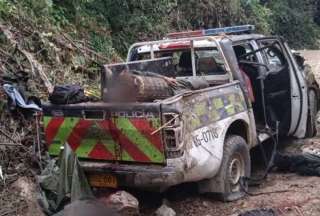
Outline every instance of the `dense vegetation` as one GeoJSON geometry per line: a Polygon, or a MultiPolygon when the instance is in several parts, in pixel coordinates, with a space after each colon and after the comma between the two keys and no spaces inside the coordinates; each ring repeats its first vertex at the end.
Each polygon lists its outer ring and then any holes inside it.
{"type": "Polygon", "coordinates": [[[316,0],[232,0],[116,0],[11,0],[0,0],[0,15],[3,20],[8,20],[13,13],[25,13],[26,17],[40,26],[51,25],[57,30],[68,32],[77,38],[87,38],[96,51],[100,52],[109,57],[116,53],[124,55],[127,48],[132,42],[140,40],[161,38],[167,32],[180,30],[204,28],[248,23],[255,24],[261,33],[283,35],[294,48],[314,48],[318,46],[320,19],[320,3],[316,0]]]}
{"type": "MultiPolygon", "coordinates": [[[[316,0],[181,0],[0,0],[0,74],[14,74],[18,71],[24,71],[36,78],[40,76],[47,89],[51,88],[50,83],[54,85],[60,83],[78,83],[84,86],[92,86],[92,82],[97,84],[99,65],[106,63],[121,61],[125,57],[127,49],[133,42],[161,38],[168,32],[190,30],[244,24],[254,24],[257,28],[257,32],[269,35],[280,35],[285,37],[289,42],[292,48],[298,49],[305,48],[318,48],[320,35],[320,2],[316,0]]],[[[38,95],[37,91],[42,85],[34,84],[33,92],[38,95]]],[[[33,81],[38,79],[29,79],[33,81]]]]}

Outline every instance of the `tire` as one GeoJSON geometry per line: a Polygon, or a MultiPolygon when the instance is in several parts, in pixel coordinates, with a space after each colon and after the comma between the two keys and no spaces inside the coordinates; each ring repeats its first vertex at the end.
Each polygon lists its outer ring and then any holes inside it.
{"type": "Polygon", "coordinates": [[[308,94],[308,115],[307,122],[306,133],[305,137],[308,138],[314,137],[315,136],[317,132],[316,127],[316,118],[318,107],[317,102],[317,98],[316,93],[314,90],[310,90],[308,94]]]}
{"type": "Polygon", "coordinates": [[[251,164],[249,150],[248,146],[243,138],[235,135],[231,135],[226,138],[224,145],[224,149],[222,162],[219,170],[217,174],[211,179],[206,182],[206,190],[201,192],[208,192],[212,195],[217,199],[226,202],[234,201],[239,199],[246,195],[245,190],[249,189],[246,183],[243,184],[243,177],[250,178],[251,168],[251,164]]]}

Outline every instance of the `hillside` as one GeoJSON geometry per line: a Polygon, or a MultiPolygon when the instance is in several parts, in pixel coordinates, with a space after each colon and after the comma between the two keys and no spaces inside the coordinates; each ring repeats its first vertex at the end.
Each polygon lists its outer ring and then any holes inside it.
{"type": "MultiPolygon", "coordinates": [[[[320,2],[315,0],[300,1],[296,0],[188,0],[79,0],[0,0],[0,87],[4,83],[14,83],[28,96],[35,96],[45,100],[55,84],[78,84],[99,93],[99,75],[100,65],[123,61],[130,44],[137,41],[150,40],[162,38],[167,32],[181,31],[244,24],[254,24],[260,34],[285,36],[292,48],[299,49],[319,49],[320,31],[320,2]]],[[[32,118],[26,118],[20,113],[10,113],[6,103],[6,98],[2,88],[0,88],[0,215],[22,215],[27,206],[26,201],[19,193],[13,191],[14,183],[20,176],[25,176],[33,181],[34,175],[40,171],[36,163],[33,146],[35,135],[35,126],[32,118]]]]}

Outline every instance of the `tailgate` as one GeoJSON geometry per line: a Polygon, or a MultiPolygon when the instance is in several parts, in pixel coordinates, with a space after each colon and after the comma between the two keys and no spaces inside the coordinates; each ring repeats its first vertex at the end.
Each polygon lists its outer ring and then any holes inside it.
{"type": "Polygon", "coordinates": [[[43,117],[46,141],[51,155],[58,155],[62,146],[67,142],[79,158],[100,160],[151,163],[165,163],[165,155],[161,132],[151,134],[161,126],[160,104],[135,105],[117,106],[104,103],[99,104],[93,103],[85,103],[87,104],[65,105],[61,106],[53,105],[44,105],[43,110],[44,110],[43,117]]]}

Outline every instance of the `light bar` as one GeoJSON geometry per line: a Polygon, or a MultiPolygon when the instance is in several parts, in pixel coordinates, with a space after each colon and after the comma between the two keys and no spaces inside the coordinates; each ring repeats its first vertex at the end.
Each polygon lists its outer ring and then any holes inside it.
{"type": "Polygon", "coordinates": [[[184,38],[188,37],[192,37],[211,36],[223,34],[234,34],[238,33],[251,32],[255,30],[255,26],[253,25],[240,25],[242,26],[237,26],[218,28],[208,29],[193,31],[181,32],[171,33],[167,34],[167,38],[172,39],[184,38]]]}

